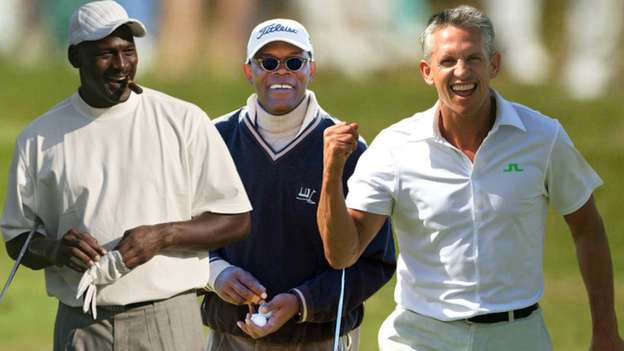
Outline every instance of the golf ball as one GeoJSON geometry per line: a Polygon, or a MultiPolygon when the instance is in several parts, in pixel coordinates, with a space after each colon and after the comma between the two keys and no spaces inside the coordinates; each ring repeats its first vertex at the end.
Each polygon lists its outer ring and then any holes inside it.
{"type": "Polygon", "coordinates": [[[266,313],[259,312],[260,315],[264,316],[267,320],[272,317],[273,313],[273,311],[270,311],[266,313]]]}
{"type": "Polygon", "coordinates": [[[251,316],[251,321],[255,324],[260,327],[262,327],[267,324],[267,319],[264,315],[257,313],[256,313],[251,316]]]}

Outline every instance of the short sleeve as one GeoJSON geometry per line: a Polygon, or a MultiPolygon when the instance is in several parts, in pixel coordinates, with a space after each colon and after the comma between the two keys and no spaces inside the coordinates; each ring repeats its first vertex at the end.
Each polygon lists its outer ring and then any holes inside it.
{"type": "Polygon", "coordinates": [[[396,172],[394,158],[391,151],[388,134],[382,134],[377,137],[366,151],[362,155],[358,161],[353,175],[349,178],[348,183],[349,192],[346,201],[347,207],[353,209],[383,215],[390,215],[394,202],[394,194],[396,186],[396,172]]]}
{"type": "Polygon", "coordinates": [[[209,212],[223,214],[232,214],[250,212],[252,208],[231,156],[223,140],[211,120],[204,114],[194,129],[187,147],[189,158],[190,171],[193,187],[193,196],[192,215],[196,216],[204,212],[209,212]]]}
{"type": "MultiPolygon", "coordinates": [[[[36,217],[36,209],[35,182],[23,156],[18,142],[16,142],[14,153],[9,172],[7,192],[2,218],[0,225],[3,235],[3,240],[7,242],[20,235],[30,230],[34,224],[36,217]]],[[[38,232],[44,233],[43,229],[38,232]]]]}
{"type": "Polygon", "coordinates": [[[587,202],[595,189],[603,183],[597,174],[586,161],[575,147],[567,134],[560,125],[553,145],[551,154],[548,163],[548,167],[546,179],[546,186],[549,198],[555,209],[562,215],[566,215],[575,212],[587,202]]]}

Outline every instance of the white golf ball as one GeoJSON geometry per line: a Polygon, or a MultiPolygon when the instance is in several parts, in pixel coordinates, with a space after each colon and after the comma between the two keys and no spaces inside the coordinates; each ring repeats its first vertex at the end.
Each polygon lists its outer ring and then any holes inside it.
{"type": "Polygon", "coordinates": [[[260,315],[264,316],[267,320],[272,317],[273,313],[273,311],[270,311],[265,314],[266,313],[259,312],[260,315]]]}
{"type": "Polygon", "coordinates": [[[260,327],[262,327],[267,324],[267,319],[264,315],[257,313],[256,313],[251,316],[251,321],[255,324],[260,327]]]}

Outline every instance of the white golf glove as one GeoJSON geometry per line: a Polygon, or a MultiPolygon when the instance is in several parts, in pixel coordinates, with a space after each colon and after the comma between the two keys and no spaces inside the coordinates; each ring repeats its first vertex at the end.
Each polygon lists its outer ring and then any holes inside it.
{"type": "Polygon", "coordinates": [[[96,302],[97,286],[104,286],[112,284],[126,274],[131,271],[124,262],[120,252],[117,249],[106,254],[85,272],[79,283],[76,298],[78,299],[84,294],[83,312],[87,314],[90,306],[93,317],[95,320],[97,316],[96,302]]]}

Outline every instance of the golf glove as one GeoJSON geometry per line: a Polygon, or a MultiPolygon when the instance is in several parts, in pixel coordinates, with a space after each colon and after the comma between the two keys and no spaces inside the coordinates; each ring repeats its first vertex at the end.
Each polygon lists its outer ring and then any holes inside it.
{"type": "Polygon", "coordinates": [[[94,320],[97,316],[96,300],[97,292],[97,286],[103,286],[110,285],[132,270],[127,267],[122,258],[121,254],[117,249],[106,254],[85,272],[79,283],[76,298],[78,299],[84,294],[83,312],[87,313],[90,307],[94,320]]]}

